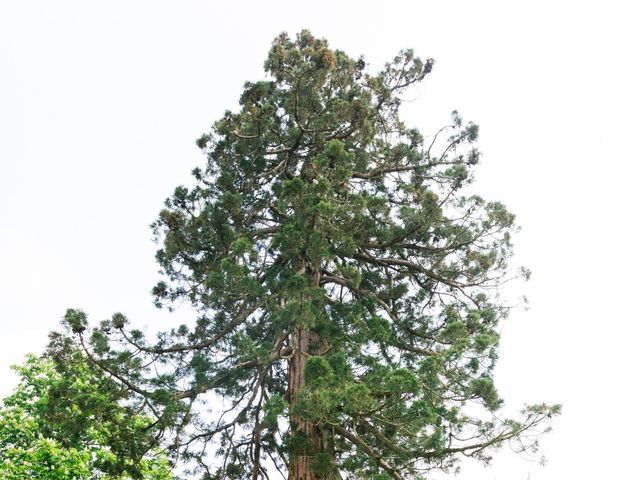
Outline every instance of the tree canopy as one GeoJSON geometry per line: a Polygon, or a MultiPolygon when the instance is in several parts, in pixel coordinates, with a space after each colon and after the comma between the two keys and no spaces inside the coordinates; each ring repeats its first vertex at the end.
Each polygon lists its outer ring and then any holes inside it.
{"type": "Polygon", "coordinates": [[[160,334],[150,341],[120,313],[91,330],[82,310],[68,310],[65,323],[88,357],[141,401],[172,454],[208,479],[260,479],[285,477],[291,480],[338,479],[422,479],[432,469],[450,470],[462,455],[488,460],[490,450],[507,442],[519,450],[536,449],[537,433],[560,408],[541,404],[525,407],[521,419],[499,419],[502,402],[492,380],[499,338],[497,326],[509,311],[496,294],[509,271],[514,216],[501,204],[467,193],[479,155],[474,146],[479,128],[454,112],[451,123],[428,137],[400,120],[401,94],[432,72],[433,60],[419,58],[410,50],[402,51],[378,73],[367,73],[364,58],[354,59],[304,30],[293,40],[283,33],[274,40],[265,63],[266,80],[245,83],[238,110],[228,111],[197,142],[207,156],[206,165],[193,171],[193,187],[178,186],[153,225],[161,246],[156,258],[166,277],[153,290],[158,307],[190,302],[198,313],[197,321],[160,334]]]}
{"type": "Polygon", "coordinates": [[[24,364],[15,368],[21,379],[13,394],[4,399],[0,408],[0,478],[7,480],[93,480],[97,479],[114,480],[169,480],[173,478],[167,457],[149,450],[157,443],[149,434],[150,418],[136,413],[133,409],[120,404],[128,395],[126,391],[94,365],[90,364],[80,352],[67,352],[63,360],[30,355],[24,364]]]}

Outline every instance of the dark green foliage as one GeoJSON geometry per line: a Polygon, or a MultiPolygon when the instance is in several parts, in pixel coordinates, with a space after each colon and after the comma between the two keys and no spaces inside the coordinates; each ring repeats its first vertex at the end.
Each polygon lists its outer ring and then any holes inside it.
{"type": "Polygon", "coordinates": [[[304,371],[304,379],[311,389],[314,385],[320,385],[330,383],[334,376],[333,371],[328,361],[324,357],[314,356],[308,359],[304,371]]]}
{"type": "Polygon", "coordinates": [[[66,313],[64,318],[65,322],[69,327],[73,333],[79,334],[85,331],[88,324],[85,312],[70,309],[66,313]]]}
{"type": "Polygon", "coordinates": [[[523,450],[535,449],[535,433],[559,408],[542,405],[526,408],[522,421],[500,420],[492,413],[502,404],[490,377],[497,357],[498,324],[509,310],[498,302],[497,290],[508,271],[514,216],[501,204],[465,193],[480,155],[474,147],[479,128],[454,112],[451,123],[427,138],[402,122],[398,115],[401,93],[430,73],[433,61],[418,59],[410,49],[401,53],[376,74],[365,73],[365,61],[351,58],[303,30],[294,41],[284,34],[275,39],[264,66],[269,79],[245,84],[237,112],[228,111],[197,143],[207,156],[206,166],[194,170],[195,186],[177,188],[153,226],[161,245],[156,258],[167,277],[152,290],[159,306],[189,301],[200,314],[196,323],[160,334],[156,343],[147,341],[139,331],[127,331],[125,318],[119,313],[87,337],[81,312],[67,314],[66,323],[93,360],[146,405],[175,455],[204,473],[204,478],[260,478],[277,469],[285,470],[304,453],[318,478],[418,479],[431,469],[449,469],[461,454],[487,459],[487,450],[511,440],[523,450]],[[293,364],[304,367],[304,382],[293,377],[293,364]],[[310,341],[306,352],[296,346],[302,337],[310,341]],[[215,409],[215,417],[205,411],[207,404],[215,409]]]}

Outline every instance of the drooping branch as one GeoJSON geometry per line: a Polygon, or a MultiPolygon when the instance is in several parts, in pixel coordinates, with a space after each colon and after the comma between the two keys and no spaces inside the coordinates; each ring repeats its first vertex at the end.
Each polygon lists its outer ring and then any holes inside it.
{"type": "Polygon", "coordinates": [[[335,432],[361,449],[381,467],[386,472],[395,480],[403,480],[403,478],[399,472],[399,471],[394,468],[379,454],[374,451],[363,439],[341,426],[334,426],[335,432]]]}

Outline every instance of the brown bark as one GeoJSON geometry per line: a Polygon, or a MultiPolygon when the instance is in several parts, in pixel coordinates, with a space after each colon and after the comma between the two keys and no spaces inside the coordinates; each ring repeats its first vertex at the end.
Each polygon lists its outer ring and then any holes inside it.
{"type": "MultiPolygon", "coordinates": [[[[290,418],[292,434],[302,434],[306,440],[303,450],[292,452],[289,463],[289,473],[288,480],[319,480],[312,470],[313,453],[320,451],[322,447],[322,438],[321,433],[313,423],[305,420],[296,415],[292,414],[290,418]]],[[[304,370],[311,345],[318,341],[318,336],[308,328],[298,326],[291,337],[291,345],[293,349],[293,355],[290,361],[289,378],[289,393],[290,411],[293,411],[296,404],[296,395],[304,384],[304,370]]]]}

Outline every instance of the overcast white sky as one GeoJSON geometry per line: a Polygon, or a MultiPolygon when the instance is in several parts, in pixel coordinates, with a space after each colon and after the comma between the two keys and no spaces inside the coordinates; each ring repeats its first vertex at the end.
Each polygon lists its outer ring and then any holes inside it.
{"type": "Polygon", "coordinates": [[[516,311],[504,326],[497,380],[506,403],[515,408],[526,402],[563,402],[565,412],[541,446],[549,461],[545,468],[505,451],[490,468],[466,466],[457,478],[464,480],[550,480],[570,478],[637,479],[638,389],[638,272],[640,119],[639,8],[635,1],[344,1],[300,2],[108,1],[1,1],[0,6],[0,396],[9,393],[15,380],[8,367],[29,352],[39,353],[67,307],[85,308],[94,322],[122,310],[136,323],[156,328],[190,315],[186,308],[171,316],[153,308],[149,292],[157,277],[149,225],[176,184],[190,184],[189,171],[204,160],[193,142],[226,109],[235,108],[243,82],[263,78],[262,65],[272,38],[281,31],[296,32],[305,27],[353,56],[363,54],[374,68],[407,46],[436,59],[434,71],[405,110],[407,120],[427,133],[445,122],[453,108],[480,125],[481,162],[477,190],[488,198],[505,202],[517,215],[523,232],[516,238],[517,263],[533,269],[533,278],[522,290],[531,298],[530,311],[516,311]]]}

